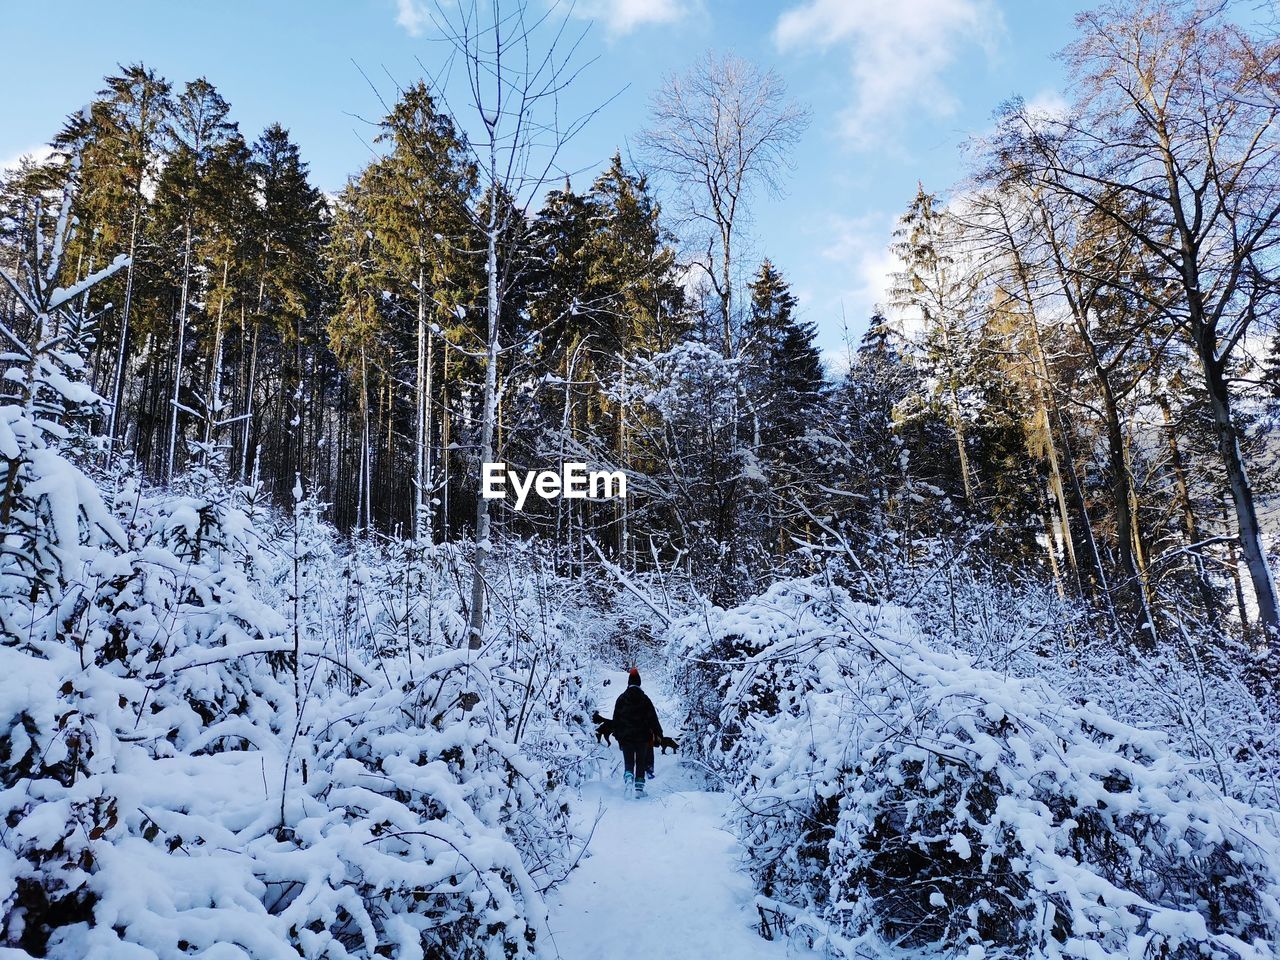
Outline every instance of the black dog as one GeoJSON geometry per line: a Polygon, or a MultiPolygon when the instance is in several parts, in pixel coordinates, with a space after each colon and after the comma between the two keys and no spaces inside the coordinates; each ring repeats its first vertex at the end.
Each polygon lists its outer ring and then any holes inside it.
{"type": "MultiPolygon", "coordinates": [[[[604,743],[610,745],[613,732],[613,720],[602,716],[597,710],[592,713],[591,722],[596,725],[596,733],[597,743],[604,743]]],[[[678,740],[663,735],[654,745],[661,748],[661,752],[665,755],[669,749],[673,752],[678,752],[679,748],[678,740]]]]}
{"type": "Polygon", "coordinates": [[[601,716],[597,710],[593,712],[591,719],[592,723],[596,725],[596,733],[597,743],[603,742],[608,746],[613,732],[613,723],[612,719],[601,716]]]}

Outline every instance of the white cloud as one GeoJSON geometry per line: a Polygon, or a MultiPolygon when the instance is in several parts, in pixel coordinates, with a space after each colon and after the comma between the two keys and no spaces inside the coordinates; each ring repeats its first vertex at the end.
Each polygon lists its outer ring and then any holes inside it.
{"type": "Polygon", "coordinates": [[[0,172],[16,169],[23,158],[28,158],[37,163],[42,163],[53,155],[53,149],[46,144],[41,144],[14,154],[0,162],[0,172]]]}
{"type": "MultiPolygon", "coordinates": [[[[1071,111],[1071,105],[1059,91],[1046,87],[1025,100],[1025,111],[1030,121],[1036,125],[1042,125],[1054,121],[1065,120],[1071,111]]],[[[994,119],[989,125],[974,136],[979,141],[987,141],[999,132],[999,119],[994,119]]]]}
{"type": "Polygon", "coordinates": [[[430,21],[426,5],[418,0],[396,0],[397,8],[396,23],[412,37],[422,36],[425,27],[430,21]]]}
{"type": "Polygon", "coordinates": [[[848,373],[850,368],[850,349],[847,344],[838,348],[826,349],[821,352],[821,362],[830,380],[835,381],[840,379],[848,373]]]}
{"type": "Polygon", "coordinates": [[[893,274],[901,268],[899,259],[890,248],[895,217],[891,215],[875,214],[856,218],[833,216],[829,218],[829,236],[833,238],[821,252],[823,258],[837,265],[843,278],[843,288],[840,294],[850,330],[860,334],[871,314],[878,308],[892,314],[889,302],[893,274]]]}
{"type": "Polygon", "coordinates": [[[1041,125],[1047,125],[1059,120],[1065,120],[1071,112],[1071,106],[1061,94],[1055,90],[1043,90],[1027,100],[1027,114],[1034,124],[1041,125]]]}
{"type": "Polygon", "coordinates": [[[1070,111],[1070,105],[1059,91],[1051,89],[1041,91],[1026,101],[1026,110],[1033,117],[1043,118],[1051,120],[1060,120],[1065,118],[1070,111]]]}
{"type": "Polygon", "coordinates": [[[792,52],[842,50],[849,56],[854,84],[852,105],[843,118],[846,132],[858,140],[867,124],[882,123],[888,114],[906,108],[919,108],[941,116],[953,111],[957,103],[941,79],[966,48],[976,48],[985,55],[992,55],[1004,24],[993,0],[808,0],[780,15],[773,37],[780,50],[792,52]]]}
{"type": "Polygon", "coordinates": [[[673,23],[683,18],[696,5],[680,0],[577,0],[572,9],[573,15],[580,18],[593,20],[602,25],[610,36],[625,35],[640,26],[673,23]]]}

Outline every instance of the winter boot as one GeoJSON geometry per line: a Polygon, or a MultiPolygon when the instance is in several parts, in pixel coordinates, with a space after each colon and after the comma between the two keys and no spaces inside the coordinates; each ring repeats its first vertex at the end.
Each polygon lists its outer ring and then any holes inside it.
{"type": "Polygon", "coordinates": [[[635,779],[634,774],[628,771],[624,773],[624,797],[629,797],[632,793],[632,789],[635,779]]]}
{"type": "Polygon", "coordinates": [[[641,778],[635,780],[635,797],[640,798],[645,796],[645,780],[641,778]]]}

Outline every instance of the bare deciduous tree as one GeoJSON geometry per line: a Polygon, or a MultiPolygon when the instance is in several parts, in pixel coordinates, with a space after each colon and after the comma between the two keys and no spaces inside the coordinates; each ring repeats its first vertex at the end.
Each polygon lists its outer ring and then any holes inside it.
{"type": "Polygon", "coordinates": [[[650,165],[667,179],[685,217],[703,230],[707,257],[700,265],[705,270],[720,303],[724,355],[732,355],[734,244],[741,232],[747,202],[756,188],[778,194],[782,173],[791,166],[790,153],[809,124],[809,110],[787,96],[785,84],[777,74],[735,57],[709,54],[683,75],[670,77],[651,103],[653,124],[643,137],[644,151],[650,165]]]}
{"type": "MultiPolygon", "coordinates": [[[[467,101],[477,124],[469,141],[481,178],[485,201],[470,213],[484,238],[486,289],[485,313],[487,334],[483,352],[485,374],[478,455],[480,465],[495,459],[495,431],[499,399],[498,364],[506,350],[499,342],[503,299],[516,261],[509,247],[518,230],[513,229],[551,177],[558,173],[557,160],[563,148],[600,108],[566,119],[560,115],[560,97],[586,65],[572,62],[582,35],[568,35],[568,11],[554,4],[547,10],[533,13],[525,3],[511,4],[505,11],[497,0],[473,0],[456,5],[437,2],[430,18],[466,72],[467,101]]],[[[468,645],[471,650],[481,647],[485,610],[485,567],[491,549],[489,504],[477,486],[468,645]]]]}

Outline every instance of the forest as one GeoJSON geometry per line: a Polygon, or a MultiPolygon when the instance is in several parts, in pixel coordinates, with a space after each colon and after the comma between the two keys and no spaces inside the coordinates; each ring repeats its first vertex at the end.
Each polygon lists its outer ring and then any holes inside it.
{"type": "Polygon", "coordinates": [[[440,4],[440,24],[463,85],[430,73],[380,99],[369,162],[332,195],[318,189],[287,122],[243,131],[213,78],[166,78],[144,63],[124,63],[68,118],[49,118],[49,153],[0,172],[0,839],[0,943],[13,957],[553,957],[557,891],[592,854],[591,784],[611,776],[589,721],[609,672],[640,665],[681,734],[681,770],[727,800],[721,828],[742,842],[756,938],[845,960],[910,949],[944,956],[1268,959],[1280,937],[1280,31],[1236,4],[1119,0],[1077,16],[1060,110],[1010,98],[965,149],[962,181],[919,186],[894,231],[892,294],[835,358],[818,346],[817,326],[751,226],[751,203],[785,191],[797,143],[817,117],[772,69],[714,52],[665,80],[633,142],[586,175],[565,176],[555,158],[582,123],[557,114],[559,93],[576,79],[573,37],[528,4],[440,4]],[[626,497],[489,501],[481,492],[484,463],[528,472],[574,464],[626,475],[626,497]]]}

